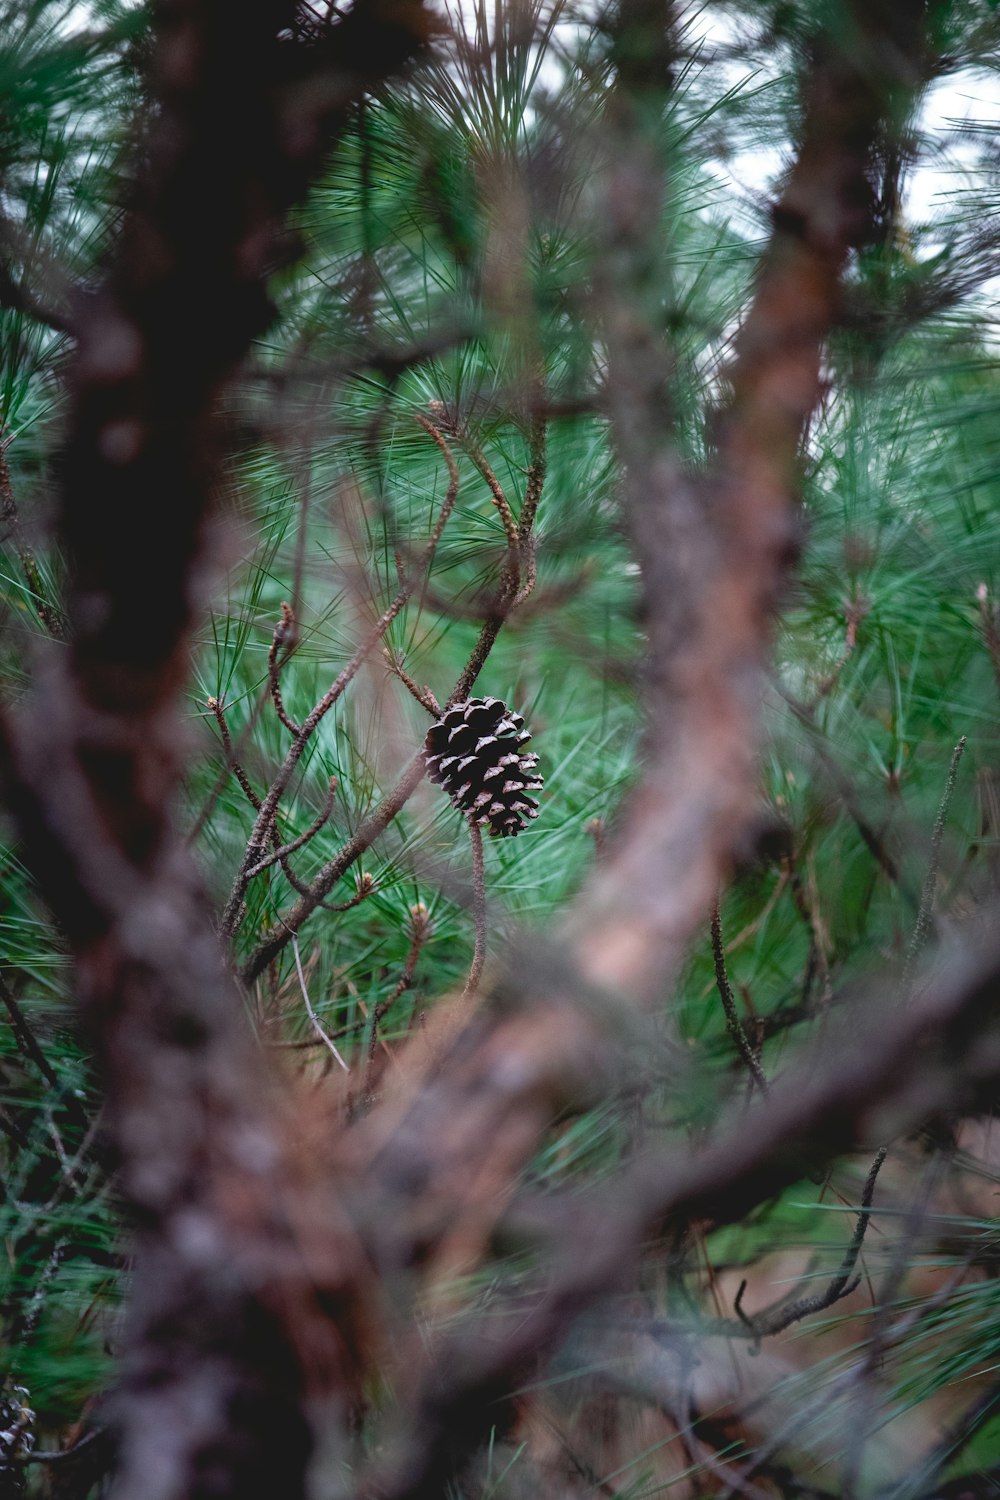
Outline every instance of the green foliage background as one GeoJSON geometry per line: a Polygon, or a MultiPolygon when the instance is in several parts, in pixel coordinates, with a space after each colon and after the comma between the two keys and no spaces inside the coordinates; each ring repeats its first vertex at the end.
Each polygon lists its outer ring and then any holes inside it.
{"type": "MultiPolygon", "coordinates": [[[[522,393],[527,373],[541,365],[551,408],[535,599],[504,629],[478,686],[526,713],[547,778],[541,818],[518,838],[487,848],[491,946],[498,953],[514,923],[547,929],[581,883],[633,774],[642,709],[643,632],[612,444],[599,401],[604,359],[590,289],[598,120],[610,78],[603,27],[543,8],[464,13],[477,55],[440,60],[389,96],[370,100],[296,224],[305,253],[274,285],[280,317],[231,397],[232,464],[220,511],[215,574],[198,627],[187,719],[192,754],[184,808],[209,892],[222,906],[254,817],[226,767],[208,698],[220,700],[249,778],[263,792],[288,743],[267,699],[267,654],[283,600],[294,599],[301,639],[281,678],[288,711],[301,718],[350,658],[366,617],[384,608],[397,589],[394,548],[421,549],[448,482],[439,452],[412,417],[442,403],[483,450],[517,510],[530,457],[522,393]]],[[[923,223],[890,205],[879,238],[851,268],[844,328],[828,355],[826,395],[803,458],[802,555],[778,621],[761,768],[760,835],[722,903],[730,973],[769,1076],[828,1004],[873,968],[897,983],[912,936],[953,748],[967,739],[944,834],[934,919],[955,931],[996,888],[998,818],[1000,403],[995,320],[997,141],[988,128],[966,139],[966,182],[923,223]]],[[[19,517],[7,516],[0,570],[6,619],[2,650],[10,692],[18,693],[44,625],[35,608],[39,591],[58,610],[62,562],[46,540],[70,340],[31,306],[68,307],[67,283],[92,284],[111,251],[133,161],[150,35],[143,7],[94,5],[87,29],[69,36],[61,7],[41,0],[0,17],[0,173],[4,275],[21,293],[0,298],[0,410],[19,517]]],[[[1,974],[57,1076],[50,1088],[7,1026],[0,1027],[2,1375],[28,1389],[44,1445],[54,1444],[108,1379],[128,1261],[99,1130],[100,1098],[75,1021],[62,950],[10,845],[3,849],[1,974]]],[[[789,155],[797,113],[795,81],[814,7],[759,4],[714,10],[727,60],[692,12],[661,137],[666,182],[659,314],[673,353],[677,444],[692,465],[706,454],[720,375],[767,227],[766,205],[736,193],[719,165],[754,147],[789,155]]],[[[410,947],[410,908],[424,901],[434,921],[413,980],[383,1020],[389,1043],[465,978],[472,951],[465,830],[445,797],[425,786],[362,864],[376,888],[350,912],[317,915],[302,940],[316,1013],[350,1057],[364,1057],[374,1009],[394,993],[410,947]]],[[[304,880],[345,840],[422,739],[428,719],[376,654],[316,733],[283,806],[283,835],[302,834],[337,781],[332,821],[295,861],[304,880]]],[[[462,488],[425,592],[402,612],[385,639],[415,679],[445,698],[476,638],[475,605],[503,563],[504,531],[476,465],[456,441],[462,488]]],[[[996,1362],[996,1283],[991,1272],[915,1322],[889,1371],[899,1411],[996,1362]]],[[[698,1065],[691,1099],[648,1098],[649,1118],[683,1133],[704,1130],[720,1098],[743,1084],[716,988],[706,937],[665,1006],[698,1065]]],[[[810,1182],[705,1246],[705,1262],[749,1264],[775,1246],[811,1245],[818,1276],[838,1265],[865,1166],[845,1163],[837,1196],[810,1182]]],[[[610,1171],[628,1133],[618,1104],[556,1126],[531,1168],[541,1182],[610,1171]]],[[[268,1045],[312,1039],[289,955],[250,998],[250,1016],[268,1045]]],[[[949,69],[996,68],[996,22],[969,5],[939,10],[949,69]]],[[[921,1253],[944,1266],[995,1260],[996,1224],[972,1213],[938,1227],[921,1253]]],[[[252,883],[238,955],[278,920],[293,894],[274,867],[252,883]]],[[[864,1344],[858,1338],[803,1369],[799,1400],[808,1406],[864,1344]]],[[[704,1265],[692,1258],[677,1269],[691,1317],[706,1315],[704,1265]]],[[[916,118],[910,148],[932,158],[948,141],[916,118]]],[[[962,1463],[991,1461],[988,1426],[962,1463]]],[[[890,1230],[870,1253],[872,1277],[895,1243],[890,1230]]],[[[343,903],[356,891],[353,871],[330,898],[343,903]]]]}

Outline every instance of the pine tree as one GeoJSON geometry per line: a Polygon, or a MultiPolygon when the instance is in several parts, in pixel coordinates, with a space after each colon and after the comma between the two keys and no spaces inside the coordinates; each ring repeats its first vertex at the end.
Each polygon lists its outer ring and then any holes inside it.
{"type": "Polygon", "coordinates": [[[997,381],[991,301],[998,259],[995,126],[952,123],[961,97],[993,87],[1000,20],[988,6],[719,4],[698,12],[628,0],[599,15],[533,0],[463,9],[443,28],[414,0],[335,7],[94,3],[85,21],[41,0],[7,10],[0,26],[0,458],[6,682],[0,769],[8,812],[3,882],[0,1490],[68,1496],[145,1488],[168,1452],[178,1494],[306,1493],[312,1453],[339,1453],[351,1492],[385,1495],[740,1494],[907,1497],[994,1493],[997,1471],[993,954],[997,873],[997,381]],[[953,164],[948,191],[926,201],[931,163],[953,164]],[[127,1332],[118,1314],[133,1278],[141,1291],[127,1332]],[[647,857],[667,808],[672,836],[647,857]]]}

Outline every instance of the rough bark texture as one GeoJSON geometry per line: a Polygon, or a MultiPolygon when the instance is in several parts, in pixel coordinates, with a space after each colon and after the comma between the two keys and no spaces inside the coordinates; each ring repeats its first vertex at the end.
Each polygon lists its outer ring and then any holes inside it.
{"type": "Polygon", "coordinates": [[[356,98],[419,51],[429,31],[421,4],[363,4],[304,48],[291,34],[297,8],[284,0],[165,0],[158,10],[151,122],[109,280],[78,306],[69,437],[61,459],[60,529],[70,562],[69,647],[39,663],[35,691],[5,722],[3,776],[31,866],[74,951],[78,995],[105,1082],[107,1126],[120,1159],[122,1191],[138,1226],[137,1263],[128,1352],[114,1408],[120,1448],[116,1494],[148,1499],[304,1492],[313,1416],[351,1383],[360,1256],[325,1192],[297,1164],[281,1108],[248,1030],[193,869],[174,832],[170,806],[185,756],[177,701],[187,668],[190,627],[202,585],[206,523],[224,449],[217,403],[226,378],[273,315],[266,288],[286,210],[302,195],[356,98]]]}

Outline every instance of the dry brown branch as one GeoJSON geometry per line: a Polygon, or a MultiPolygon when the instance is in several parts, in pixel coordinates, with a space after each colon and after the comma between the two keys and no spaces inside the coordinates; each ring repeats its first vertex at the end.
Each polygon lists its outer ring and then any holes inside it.
{"type": "Polygon", "coordinates": [[[206,701],[206,706],[214,715],[219,728],[227,767],[233,775],[253,808],[259,812],[261,804],[261,799],[254,790],[244,768],[237,758],[226,718],[224,705],[217,698],[211,697],[206,701]]]}
{"type": "MultiPolygon", "coordinates": [[[[579,1008],[580,975],[648,1007],[669,985],[752,814],[757,705],[763,683],[772,610],[795,540],[794,497],[799,446],[820,390],[822,344],[837,320],[841,268],[866,231],[867,170],[882,118],[917,80],[921,41],[918,13],[893,2],[852,8],[854,31],[842,51],[832,35],[820,40],[806,90],[802,137],[729,374],[731,397],[719,425],[716,456],[705,474],[693,479],[669,447],[669,361],[654,320],[659,201],[651,185],[659,180],[649,103],[667,87],[669,8],[638,0],[621,8],[617,94],[605,123],[608,166],[602,199],[603,258],[595,283],[609,358],[608,389],[635,549],[642,567],[650,663],[644,773],[575,912],[570,934],[579,972],[535,965],[536,1008],[480,1015],[432,1070],[378,1156],[375,1171],[405,1224],[409,1181],[474,1181],[500,1140],[509,1164],[511,1132],[529,1149],[531,1122],[546,1119],[581,1058],[595,1077],[599,1048],[594,1023],[579,1008]]],[[[889,1096],[905,1115],[907,1071],[899,1062],[913,1039],[882,1032],[863,1055],[847,1039],[833,1070],[817,1057],[707,1151],[665,1163],[661,1152],[639,1160],[612,1196],[595,1201],[592,1220],[578,1216],[543,1287],[443,1343],[430,1355],[397,1457],[373,1479],[373,1489],[393,1500],[437,1493],[487,1431],[510,1420],[505,1398],[591,1299],[619,1285],[634,1267],[643,1236],[666,1220],[734,1218],[800,1175],[806,1162],[860,1144],[873,1120],[873,1101],[889,1096]]],[[[918,1112],[936,1105],[933,1071],[907,1101],[918,1112]]],[[[517,971],[526,1003],[525,961],[517,971]]]]}
{"type": "Polygon", "coordinates": [[[537,411],[532,417],[529,429],[529,444],[530,456],[525,494],[518,524],[518,539],[524,579],[514,598],[514,607],[521,608],[534,590],[537,579],[537,553],[533,527],[544,486],[547,465],[546,450],[547,424],[537,411]]]}
{"type": "Polygon", "coordinates": [[[268,654],[268,684],[273,706],[280,721],[294,737],[301,733],[301,727],[293,722],[286,713],[280,687],[280,669],[293,653],[298,641],[297,625],[291,607],[286,601],[281,604],[281,617],[275,628],[268,654]]]}
{"type": "Polygon", "coordinates": [[[308,844],[325,825],[332,813],[337,786],[337,777],[331,777],[323,807],[311,825],[300,835],[288,843],[280,846],[250,869],[246,878],[250,880],[277,862],[286,860],[289,855],[308,844]]]}
{"type": "Polygon", "coordinates": [[[435,718],[440,718],[442,710],[430,688],[425,685],[421,687],[406,672],[398,653],[383,647],[383,655],[392,673],[397,676],[414,698],[418,702],[435,718]]]}
{"type": "Polygon", "coordinates": [[[742,1282],[734,1306],[738,1321],[711,1324],[712,1331],[723,1332],[732,1337],[748,1337],[756,1342],[783,1331],[802,1319],[827,1309],[853,1292],[859,1283],[854,1274],[870,1220],[870,1213],[877,1177],[888,1153],[888,1148],[883,1146],[876,1153],[866,1178],[861,1199],[861,1207],[852,1236],[839,1270],[822,1292],[789,1300],[771,1309],[748,1316],[742,1312],[742,1298],[747,1282],[742,1282]]]}
{"type": "Polygon", "coordinates": [[[520,547],[518,529],[510,504],[496,474],[479,445],[467,434],[464,438],[464,446],[472,461],[486,482],[494,505],[501,519],[507,539],[509,558],[508,565],[514,576],[514,586],[516,590],[519,569],[520,547]]]}
{"type": "Polygon", "coordinates": [[[541,415],[537,414],[532,417],[529,433],[530,458],[525,495],[519,521],[519,538],[524,543],[531,536],[545,481],[547,464],[546,451],[547,423],[541,415]]]}
{"type": "Polygon", "coordinates": [[[733,853],[753,804],[756,719],[774,604],[796,543],[795,493],[800,442],[821,390],[820,363],[824,341],[838,317],[841,271],[852,248],[864,241],[869,221],[868,160],[883,116],[894,114],[920,77],[921,21],[917,8],[886,1],[852,10],[843,37],[823,36],[805,85],[803,123],[797,157],[773,216],[774,229],[726,378],[731,397],[718,422],[715,459],[705,476],[694,480],[681,468],[664,436],[671,365],[647,312],[656,282],[659,201],[648,185],[655,169],[655,147],[642,128],[644,101],[669,63],[650,38],[666,35],[670,17],[662,7],[638,3],[624,12],[648,39],[644,48],[624,46],[620,90],[609,127],[604,263],[597,290],[608,345],[610,409],[626,478],[626,500],[643,581],[650,653],[647,687],[651,708],[645,746],[647,771],[621,818],[617,834],[580,905],[577,927],[586,974],[647,1002],[663,990],[733,853]]]}
{"type": "Polygon", "coordinates": [[[737,1050],[744,1061],[753,1083],[763,1094],[767,1093],[767,1081],[756,1053],[750,1043],[738,1014],[727,971],[723,944],[720,909],[717,901],[713,909],[710,926],[713,957],[717,984],[725,1015],[727,1028],[737,1050]]]}
{"type": "MultiPolygon", "coordinates": [[[[596,1298],[625,1285],[649,1236],[671,1223],[732,1223],[824,1161],[903,1131],[931,1114],[988,1100],[1000,1074],[1000,1035],[994,1001],[1000,978],[1000,957],[994,945],[974,957],[964,952],[938,971],[904,1012],[883,996],[864,996],[834,1037],[825,1037],[804,1052],[773,1087],[767,1100],[730,1116],[704,1150],[666,1152],[659,1146],[638,1157],[610,1188],[566,1203],[563,1223],[549,1201],[533,1222],[553,1251],[544,1285],[445,1336],[428,1357],[398,1454],[373,1480],[373,1490],[391,1500],[436,1492],[455,1461],[455,1433],[461,1431],[471,1446],[510,1418],[509,1393],[535,1369],[538,1358],[596,1298]]],[[[518,1038],[510,1029],[506,1045],[496,1034],[490,1039],[499,1060],[518,1038]]],[[[530,1220],[523,1218],[519,1232],[528,1232],[530,1220]]],[[[471,1058],[462,1073],[469,1083],[471,1058]]]]}

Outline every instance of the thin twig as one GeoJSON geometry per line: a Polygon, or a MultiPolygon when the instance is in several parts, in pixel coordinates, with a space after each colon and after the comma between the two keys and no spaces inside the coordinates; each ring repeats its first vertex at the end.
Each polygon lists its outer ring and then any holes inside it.
{"type": "Polygon", "coordinates": [[[495,473],[482,451],[473,440],[466,438],[464,444],[470,458],[485,480],[490,491],[492,500],[502,521],[507,538],[510,564],[515,576],[519,570],[520,543],[518,532],[518,526],[504,491],[495,473]]]}
{"type": "Polygon", "coordinates": [[[529,438],[531,456],[527,476],[527,484],[518,527],[518,538],[521,556],[524,564],[524,580],[514,600],[514,605],[518,607],[522,605],[534,589],[537,577],[536,546],[532,531],[546,476],[546,446],[547,424],[544,418],[536,414],[532,419],[529,438]]]}
{"type": "Polygon", "coordinates": [[[286,713],[280,686],[280,670],[291,655],[298,643],[298,632],[294,614],[291,607],[285,600],[281,602],[281,617],[275,628],[268,654],[268,681],[270,693],[277,717],[293,736],[301,734],[301,728],[286,713]],[[284,648],[284,652],[279,661],[279,654],[284,648]]]}
{"type": "Polygon", "coordinates": [[[529,437],[529,443],[531,456],[528,471],[528,480],[518,528],[520,541],[526,540],[532,531],[537,510],[543,491],[546,474],[546,449],[547,423],[544,417],[536,414],[532,420],[529,437]]]}
{"type": "MultiPolygon", "coordinates": [[[[432,439],[439,448],[448,470],[449,480],[445,503],[449,515],[457,495],[460,482],[460,474],[454,453],[441,428],[429,419],[425,413],[416,410],[411,413],[412,417],[432,439]]],[[[438,524],[417,565],[417,569],[424,577],[425,589],[432,560],[443,531],[444,522],[439,518],[438,524]]],[[[407,574],[402,551],[396,547],[394,554],[398,580],[401,588],[411,592],[416,580],[407,574]]],[[[438,403],[431,403],[432,410],[438,403]]]]}
{"type": "Polygon", "coordinates": [[[75,1458],[83,1450],[105,1435],[106,1428],[96,1427],[89,1431],[68,1449],[52,1451],[38,1450],[26,1454],[18,1460],[23,1465],[40,1464],[56,1464],[75,1458]]]}
{"type": "MultiPolygon", "coordinates": [[[[900,1345],[919,1322],[926,1319],[946,1303],[969,1268],[968,1263],[959,1268],[933,1295],[912,1309],[889,1329],[882,1347],[883,1353],[900,1345]]],[[[757,1451],[747,1473],[761,1471],[774,1454],[788,1447],[799,1431],[816,1418],[817,1406],[815,1401],[796,1408],[793,1415],[773,1430],[767,1440],[757,1451]]],[[[848,1393],[858,1377],[858,1365],[854,1362],[823,1385],[819,1400],[828,1407],[848,1393]]],[[[883,1493],[882,1500],[895,1500],[901,1487],[895,1487],[890,1494],[883,1493]]],[[[730,1491],[719,1495],[718,1500],[730,1500],[730,1491]]]]}
{"type": "Polygon", "coordinates": [[[401,975],[390,995],[376,1005],[372,1013],[372,1021],[368,1052],[368,1068],[373,1066],[381,1021],[395,1003],[412,985],[417,963],[422,949],[433,928],[426,905],[421,900],[410,907],[410,945],[401,975]]]}
{"type": "MultiPolygon", "coordinates": [[[[512,602],[512,609],[521,609],[533,592],[537,581],[537,552],[536,539],[530,535],[524,542],[521,551],[524,575],[524,583],[517,591],[512,602]]],[[[557,586],[554,592],[556,606],[564,602],[567,597],[573,597],[579,590],[575,579],[566,589],[557,586]]],[[[543,608],[547,607],[547,601],[539,600],[543,608]]]]}
{"type": "Polygon", "coordinates": [[[296,935],[294,933],[291,939],[296,969],[307,1013],[317,1035],[344,1071],[349,1072],[349,1066],[332,1040],[324,1030],[311,1004],[304,974],[296,935]]]}
{"type": "Polygon", "coordinates": [[[326,824],[332,812],[337,785],[337,777],[330,777],[328,789],[322,809],[306,831],[290,842],[277,848],[268,856],[262,859],[247,872],[248,881],[277,862],[282,861],[312,840],[326,824]]]}
{"type": "Polygon", "coordinates": [[[60,1086],[57,1075],[45,1057],[27,1022],[22,1010],[2,974],[0,972],[0,998],[9,1015],[15,1039],[22,1052],[33,1061],[50,1087],[58,1090],[60,1086]]]}
{"type": "MultiPolygon", "coordinates": [[[[934,1196],[943,1181],[950,1162],[941,1152],[929,1158],[918,1192],[906,1214],[876,1295],[867,1339],[857,1366],[851,1394],[857,1419],[852,1443],[842,1456],[841,1485],[844,1500],[852,1500],[857,1495],[859,1478],[863,1470],[866,1445],[878,1429],[879,1376],[890,1341],[892,1326],[888,1321],[899,1297],[904,1280],[913,1264],[913,1250],[924,1229],[934,1196]]],[[[925,1302],[917,1314],[925,1314],[929,1305],[925,1302]]]]}
{"type": "Polygon", "coordinates": [[[320,902],[319,906],[324,910],[336,913],[341,913],[357,906],[378,888],[374,877],[368,872],[359,872],[357,879],[357,889],[354,896],[341,903],[320,902]]]}
{"type": "Polygon", "coordinates": [[[214,697],[209,697],[206,705],[214,715],[219,727],[227,766],[235,778],[254,809],[259,812],[261,807],[261,800],[254,790],[244,769],[236,757],[222,702],[214,697]]]}
{"type": "Polygon", "coordinates": [[[728,1031],[750,1074],[754,1084],[766,1095],[768,1091],[768,1084],[757,1056],[747,1036],[738,1014],[726,967],[722,935],[720,907],[717,902],[711,916],[711,940],[717,985],[722,1002],[728,1031]]]}
{"type": "Polygon", "coordinates": [[[861,1278],[853,1276],[870,1221],[870,1212],[877,1178],[889,1148],[883,1145],[876,1153],[866,1179],[861,1199],[861,1207],[851,1239],[838,1271],[823,1292],[794,1300],[768,1312],[763,1312],[750,1317],[734,1306],[746,1335],[757,1340],[783,1331],[801,1319],[827,1309],[854,1292],[861,1278]]]}
{"type": "Polygon", "coordinates": [[[370,846],[374,839],[388,827],[420,783],[425,773],[425,761],[422,749],[412,759],[395,785],[376,808],[364,818],[353,836],[317,874],[306,892],[269,935],[258,945],[241,974],[244,984],[251,984],[286,945],[312,912],[322,905],[323,899],[341,877],[370,846]]]}
{"type": "Polygon", "coordinates": [[[481,629],[479,637],[468,662],[447,701],[445,708],[451,707],[467,698],[485,663],[511,607],[513,595],[503,584],[481,629]]]}
{"type": "Polygon", "coordinates": [[[473,888],[473,909],[475,932],[475,942],[473,959],[462,999],[469,999],[475,994],[483,971],[486,955],[487,931],[484,858],[482,832],[477,823],[470,819],[468,823],[472,854],[473,888]]]}
{"type": "Polygon", "coordinates": [[[748,1283],[741,1279],[733,1304],[734,1319],[714,1319],[706,1324],[688,1325],[678,1321],[658,1320],[644,1325],[649,1332],[659,1339],[673,1339],[696,1332],[710,1337],[719,1336],[748,1339],[757,1344],[763,1339],[784,1331],[803,1318],[825,1310],[851,1294],[858,1286],[860,1278],[854,1275],[870,1221],[873,1196],[878,1175],[887,1155],[888,1147],[880,1147],[874,1158],[864,1184],[859,1212],[851,1238],[838,1270],[822,1292],[784,1302],[751,1315],[744,1310],[743,1303],[748,1283]]]}
{"type": "Polygon", "coordinates": [[[398,653],[384,647],[383,655],[390,669],[399,679],[419,704],[435,718],[440,719],[443,711],[430,688],[426,684],[422,687],[405,671],[398,653]]]}

